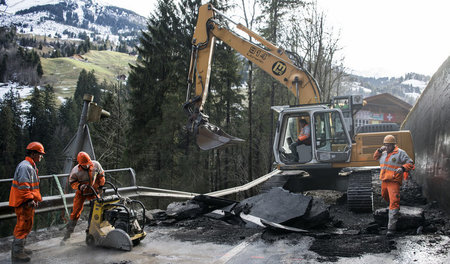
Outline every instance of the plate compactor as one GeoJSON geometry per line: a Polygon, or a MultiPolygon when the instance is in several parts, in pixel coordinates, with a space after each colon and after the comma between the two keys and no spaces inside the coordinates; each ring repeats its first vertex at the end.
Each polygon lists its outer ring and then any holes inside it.
{"type": "MultiPolygon", "coordinates": [[[[91,209],[89,217],[88,227],[86,237],[86,242],[88,246],[98,246],[112,248],[129,251],[135,246],[139,244],[141,240],[145,238],[146,232],[143,230],[145,222],[145,208],[142,202],[120,196],[116,187],[110,181],[105,183],[111,185],[114,190],[115,194],[107,196],[102,196],[90,202],[91,209]],[[138,219],[138,212],[132,208],[137,206],[142,208],[142,219],[138,219]]],[[[96,191],[92,188],[94,192],[96,191]]]]}

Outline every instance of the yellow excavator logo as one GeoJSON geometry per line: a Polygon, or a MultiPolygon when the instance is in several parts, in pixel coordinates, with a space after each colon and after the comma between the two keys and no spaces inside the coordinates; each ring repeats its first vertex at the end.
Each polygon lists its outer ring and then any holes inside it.
{"type": "Polygon", "coordinates": [[[278,61],[274,63],[272,67],[272,71],[275,75],[280,76],[284,74],[287,68],[285,63],[281,61],[278,61]]]}

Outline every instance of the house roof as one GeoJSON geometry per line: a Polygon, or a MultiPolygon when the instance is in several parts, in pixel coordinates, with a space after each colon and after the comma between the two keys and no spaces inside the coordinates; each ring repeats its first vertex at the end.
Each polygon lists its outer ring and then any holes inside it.
{"type": "Polygon", "coordinates": [[[373,96],[367,97],[364,99],[367,103],[367,105],[385,105],[394,104],[407,111],[408,113],[412,106],[410,104],[388,93],[382,93],[384,94],[380,94],[373,96]]]}

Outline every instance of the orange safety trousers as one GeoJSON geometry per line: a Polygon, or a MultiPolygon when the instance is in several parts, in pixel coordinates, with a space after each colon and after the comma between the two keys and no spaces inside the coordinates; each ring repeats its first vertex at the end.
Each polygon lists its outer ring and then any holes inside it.
{"type": "Polygon", "coordinates": [[[31,231],[32,229],[35,210],[34,208],[27,205],[21,205],[23,206],[15,207],[15,211],[17,218],[17,222],[13,232],[14,237],[18,239],[25,239],[31,231]]]}
{"type": "Polygon", "coordinates": [[[84,203],[87,197],[82,195],[79,191],[77,191],[74,198],[73,203],[73,210],[70,216],[70,219],[73,220],[77,221],[80,217],[84,206],[84,203]]]}
{"type": "Polygon", "coordinates": [[[385,201],[386,200],[389,204],[389,209],[391,210],[400,208],[400,183],[392,181],[382,181],[381,188],[381,195],[385,201]]]}

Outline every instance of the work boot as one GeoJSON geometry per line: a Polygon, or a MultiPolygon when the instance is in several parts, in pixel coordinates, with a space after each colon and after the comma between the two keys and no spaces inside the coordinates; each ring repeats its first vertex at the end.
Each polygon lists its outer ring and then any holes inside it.
{"type": "Polygon", "coordinates": [[[30,257],[29,255],[24,252],[24,246],[25,242],[24,239],[20,239],[14,238],[12,245],[11,254],[11,259],[14,263],[15,261],[24,262],[29,262],[31,258],[30,257]]]}
{"type": "Polygon", "coordinates": [[[33,253],[33,251],[29,249],[25,248],[26,242],[25,238],[24,240],[24,251],[26,254],[31,256],[33,253]]]}
{"type": "Polygon", "coordinates": [[[398,219],[400,214],[399,211],[399,209],[389,209],[388,228],[386,235],[388,237],[393,237],[395,234],[397,226],[398,219]]]}
{"type": "Polygon", "coordinates": [[[66,231],[64,235],[63,239],[60,244],[63,245],[65,245],[65,241],[67,241],[70,237],[71,235],[74,231],[74,229],[77,223],[77,220],[69,220],[68,225],[67,223],[66,231]]]}

